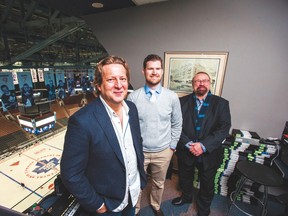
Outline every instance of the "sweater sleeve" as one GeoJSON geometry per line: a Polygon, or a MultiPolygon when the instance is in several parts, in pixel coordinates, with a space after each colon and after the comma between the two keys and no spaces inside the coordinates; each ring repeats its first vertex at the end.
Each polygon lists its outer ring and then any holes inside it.
{"type": "Polygon", "coordinates": [[[174,93],[172,103],[172,108],[171,127],[171,141],[170,148],[172,149],[176,149],[181,133],[182,129],[182,115],[180,102],[178,97],[176,93],[174,93]]]}

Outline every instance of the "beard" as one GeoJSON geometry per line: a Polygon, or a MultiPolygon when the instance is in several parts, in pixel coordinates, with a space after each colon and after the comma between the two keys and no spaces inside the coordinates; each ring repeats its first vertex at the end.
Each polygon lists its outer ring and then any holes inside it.
{"type": "Polygon", "coordinates": [[[154,80],[152,79],[146,79],[146,83],[151,86],[155,86],[159,84],[161,81],[161,79],[154,80]]]}
{"type": "Polygon", "coordinates": [[[208,93],[208,89],[204,86],[199,86],[196,90],[195,92],[196,96],[200,96],[201,97],[208,93]]]}

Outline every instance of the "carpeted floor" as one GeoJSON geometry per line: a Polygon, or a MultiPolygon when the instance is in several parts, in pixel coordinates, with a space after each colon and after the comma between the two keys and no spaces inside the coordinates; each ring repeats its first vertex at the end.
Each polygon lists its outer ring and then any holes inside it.
{"type": "MultiPolygon", "coordinates": [[[[172,199],[180,195],[182,193],[178,189],[178,174],[172,174],[172,178],[166,180],[165,184],[165,188],[163,196],[163,200],[161,206],[161,208],[165,216],[192,216],[196,215],[195,207],[195,203],[190,204],[186,204],[182,206],[178,207],[172,205],[171,202],[172,199]]],[[[214,197],[211,207],[211,211],[210,216],[223,216],[227,214],[228,209],[228,205],[229,199],[226,197],[216,194],[214,197]]],[[[142,194],[140,216],[153,216],[153,212],[149,204],[149,193],[151,186],[151,184],[149,180],[147,187],[143,190],[142,194]]],[[[266,216],[278,216],[284,213],[284,207],[280,204],[276,202],[270,201],[268,203],[268,211],[266,216]]],[[[254,205],[243,204],[245,209],[249,209],[249,213],[254,216],[257,215],[258,208],[254,205]]],[[[246,215],[241,212],[234,207],[230,212],[230,216],[239,216],[246,215]]]]}

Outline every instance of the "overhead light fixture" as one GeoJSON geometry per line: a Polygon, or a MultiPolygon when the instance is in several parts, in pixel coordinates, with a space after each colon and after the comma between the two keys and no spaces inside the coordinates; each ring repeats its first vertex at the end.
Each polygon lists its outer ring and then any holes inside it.
{"type": "Polygon", "coordinates": [[[21,61],[17,61],[12,65],[15,66],[22,66],[22,62],[21,61]]]}
{"type": "Polygon", "coordinates": [[[98,2],[94,2],[93,4],[92,2],[92,7],[97,8],[103,8],[104,5],[103,4],[98,2]]]}

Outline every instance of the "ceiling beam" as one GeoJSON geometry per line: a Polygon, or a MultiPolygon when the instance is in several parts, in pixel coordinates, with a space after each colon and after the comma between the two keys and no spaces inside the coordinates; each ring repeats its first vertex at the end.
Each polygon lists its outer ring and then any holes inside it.
{"type": "Polygon", "coordinates": [[[0,22],[1,25],[6,22],[7,19],[12,9],[12,7],[14,3],[15,0],[8,1],[8,0],[6,1],[7,5],[7,6],[3,14],[2,13],[2,18],[0,22]]]}
{"type": "Polygon", "coordinates": [[[6,65],[12,64],[18,61],[20,61],[33,54],[59,40],[79,30],[85,26],[86,25],[84,22],[84,24],[73,26],[68,26],[66,27],[62,30],[56,33],[47,39],[40,43],[32,47],[31,48],[15,57],[12,57],[10,61],[11,62],[8,62],[4,63],[4,67],[6,65]]]}
{"type": "Polygon", "coordinates": [[[6,59],[10,59],[11,58],[10,54],[10,50],[8,41],[7,37],[5,33],[2,34],[3,40],[3,41],[5,49],[4,54],[5,52],[5,57],[6,59]]]}
{"type": "Polygon", "coordinates": [[[96,60],[97,62],[99,59],[103,59],[102,58],[107,56],[107,53],[102,53],[94,57],[87,59],[84,60],[79,63],[82,64],[83,64],[92,62],[96,60]]]}
{"type": "Polygon", "coordinates": [[[61,13],[59,12],[61,11],[58,10],[54,11],[54,12],[49,18],[50,22],[49,20],[50,23],[52,19],[53,20],[57,18],[57,16],[61,13]]]}
{"type": "MultiPolygon", "coordinates": [[[[39,28],[39,26],[46,26],[50,24],[59,24],[63,25],[65,24],[69,24],[73,23],[74,24],[78,24],[80,25],[86,22],[82,19],[81,19],[74,17],[61,17],[63,18],[52,19],[48,21],[49,20],[38,20],[28,21],[24,23],[23,23],[22,27],[29,29],[30,28],[39,28]]],[[[7,31],[19,31],[20,26],[19,25],[18,23],[7,23],[2,25],[6,28],[4,29],[7,31]]]]}
{"type": "Polygon", "coordinates": [[[23,23],[30,19],[33,14],[35,10],[38,5],[38,2],[34,1],[32,1],[27,12],[26,12],[24,17],[22,21],[23,23]]]}

